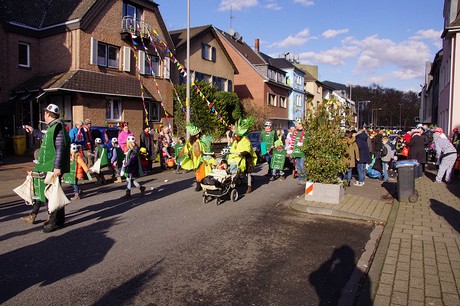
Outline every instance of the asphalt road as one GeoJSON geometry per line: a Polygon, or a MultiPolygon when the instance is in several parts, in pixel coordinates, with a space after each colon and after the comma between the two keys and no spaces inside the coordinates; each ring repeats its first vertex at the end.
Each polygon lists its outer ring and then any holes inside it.
{"type": "MultiPolygon", "coordinates": [[[[202,192],[194,192],[192,173],[178,175],[171,172],[147,176],[141,178],[148,190],[143,198],[136,189],[131,200],[121,200],[124,184],[111,184],[103,186],[88,183],[83,186],[84,198],[66,207],[66,227],[50,234],[41,233],[41,224],[31,225],[19,220],[30,209],[16,197],[0,199],[0,304],[5,305],[305,305],[336,304],[374,228],[370,223],[334,219],[308,215],[291,210],[288,206],[288,202],[304,191],[292,180],[268,182],[264,169],[255,174],[254,192],[244,196],[245,187],[240,188],[241,197],[237,202],[227,201],[218,206],[213,202],[202,204],[202,192]]],[[[47,215],[43,209],[37,220],[44,221],[47,215]]]]}

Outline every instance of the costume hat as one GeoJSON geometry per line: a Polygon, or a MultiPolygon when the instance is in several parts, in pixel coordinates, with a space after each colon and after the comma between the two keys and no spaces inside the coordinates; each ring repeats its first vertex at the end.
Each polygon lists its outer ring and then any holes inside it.
{"type": "Polygon", "coordinates": [[[234,133],[238,136],[245,136],[248,131],[252,126],[255,120],[253,116],[250,117],[245,119],[241,118],[235,123],[235,129],[234,133]]]}
{"type": "Polygon", "coordinates": [[[200,137],[200,141],[203,147],[204,151],[203,153],[209,155],[213,155],[214,153],[212,146],[212,136],[210,135],[203,135],[200,137]]]}
{"type": "Polygon", "coordinates": [[[188,132],[190,136],[194,136],[198,134],[199,132],[200,134],[200,129],[193,125],[194,124],[190,124],[186,126],[187,132],[188,132]]]}
{"type": "Polygon", "coordinates": [[[45,109],[46,111],[59,115],[60,113],[59,107],[57,105],[53,104],[49,104],[45,109]]]}

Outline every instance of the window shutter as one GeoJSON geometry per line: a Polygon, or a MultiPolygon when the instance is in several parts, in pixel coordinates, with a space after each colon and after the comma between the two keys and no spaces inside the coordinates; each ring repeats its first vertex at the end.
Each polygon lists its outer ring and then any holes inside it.
{"type": "Polygon", "coordinates": [[[214,47],[212,47],[212,61],[215,62],[216,62],[216,48],[214,47]]]}
{"type": "Polygon", "coordinates": [[[90,46],[90,64],[93,65],[97,65],[97,58],[98,44],[98,40],[93,37],[91,37],[90,46]]]}
{"type": "Polygon", "coordinates": [[[201,55],[203,59],[207,59],[206,52],[205,44],[203,43],[201,43],[201,55]]]}
{"type": "Polygon", "coordinates": [[[163,77],[165,79],[170,79],[170,59],[169,57],[165,57],[163,61],[164,66],[163,77]]]}
{"type": "Polygon", "coordinates": [[[140,74],[145,74],[145,53],[146,52],[138,50],[138,67],[140,74]]]}
{"type": "Polygon", "coordinates": [[[130,72],[131,62],[131,48],[126,46],[124,46],[123,49],[123,71],[128,72],[130,72]]]}

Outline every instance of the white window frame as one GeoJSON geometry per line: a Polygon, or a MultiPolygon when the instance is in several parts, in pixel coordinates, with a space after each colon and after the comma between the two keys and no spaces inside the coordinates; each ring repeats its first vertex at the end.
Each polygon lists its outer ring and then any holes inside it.
{"type": "Polygon", "coordinates": [[[115,122],[116,121],[121,121],[123,112],[121,100],[118,98],[110,98],[110,97],[106,99],[106,120],[109,121],[115,122]],[[118,117],[115,116],[115,108],[118,108],[118,117]]]}
{"type": "MultiPolygon", "coordinates": [[[[97,52],[96,53],[97,62],[96,63],[98,66],[119,69],[120,49],[119,47],[103,43],[99,41],[95,41],[97,42],[96,47],[97,52]],[[116,58],[114,59],[110,59],[109,56],[111,51],[115,51],[116,58]]],[[[93,44],[92,49],[95,48],[93,44]]]]}
{"type": "Polygon", "coordinates": [[[216,48],[208,44],[202,43],[201,46],[201,54],[203,59],[210,61],[216,62],[216,48]]]}
{"type": "Polygon", "coordinates": [[[302,95],[296,95],[296,106],[302,106],[302,95]]]}
{"type": "Polygon", "coordinates": [[[276,95],[272,93],[268,93],[267,100],[267,104],[273,106],[277,106],[277,97],[276,95]]]}
{"type": "Polygon", "coordinates": [[[279,96],[279,100],[280,100],[279,106],[282,108],[287,108],[287,97],[283,96],[279,96]]]}
{"type": "Polygon", "coordinates": [[[18,47],[18,63],[19,67],[21,67],[30,68],[31,64],[30,63],[30,44],[23,42],[19,42],[18,47]],[[21,53],[19,49],[21,46],[25,46],[26,48],[26,63],[20,63],[20,53],[21,53]]]}

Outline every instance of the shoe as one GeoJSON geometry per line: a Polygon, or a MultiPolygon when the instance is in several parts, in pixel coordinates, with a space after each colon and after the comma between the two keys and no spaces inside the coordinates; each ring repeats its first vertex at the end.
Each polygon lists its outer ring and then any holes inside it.
{"type": "Polygon", "coordinates": [[[202,190],[201,184],[197,182],[196,184],[195,191],[198,192],[202,190]]]}
{"type": "Polygon", "coordinates": [[[280,181],[284,181],[285,180],[285,176],[283,175],[282,175],[279,177],[280,181]]]}
{"type": "Polygon", "coordinates": [[[131,197],[131,193],[130,190],[126,190],[126,191],[125,195],[120,198],[122,199],[128,199],[131,197]]]}
{"type": "Polygon", "coordinates": [[[439,181],[435,180],[435,183],[442,183],[442,181],[439,181]]]}
{"type": "Polygon", "coordinates": [[[347,183],[348,188],[349,187],[350,187],[351,182],[349,180],[347,183]]]}
{"type": "Polygon", "coordinates": [[[122,178],[121,177],[117,177],[114,181],[114,183],[122,183],[122,178]]]}
{"type": "Polygon", "coordinates": [[[54,225],[54,226],[50,224],[43,226],[43,233],[48,233],[58,230],[62,228],[62,226],[54,225]]]}
{"type": "Polygon", "coordinates": [[[362,186],[365,184],[363,183],[362,183],[358,181],[357,181],[352,185],[357,186],[362,186]]]}
{"type": "Polygon", "coordinates": [[[272,175],[269,180],[272,181],[274,181],[276,179],[274,175],[272,175]]]}
{"type": "Polygon", "coordinates": [[[146,187],[144,186],[140,186],[140,191],[143,196],[145,193],[145,191],[146,187]]]}
{"type": "Polygon", "coordinates": [[[248,194],[252,192],[252,187],[250,186],[249,185],[246,191],[247,195],[248,194]]]}
{"type": "Polygon", "coordinates": [[[79,193],[75,193],[74,197],[70,198],[71,201],[75,201],[80,199],[80,194],[79,193]]]}
{"type": "Polygon", "coordinates": [[[25,217],[21,217],[20,219],[31,224],[34,224],[35,220],[37,216],[37,214],[29,214],[29,215],[25,217]]]}

